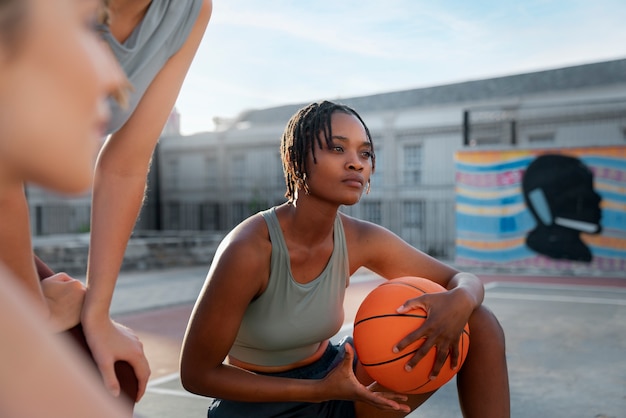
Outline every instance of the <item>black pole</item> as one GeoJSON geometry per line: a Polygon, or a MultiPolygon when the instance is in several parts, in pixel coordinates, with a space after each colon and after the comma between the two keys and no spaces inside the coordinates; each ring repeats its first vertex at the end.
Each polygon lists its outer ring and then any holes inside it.
{"type": "Polygon", "coordinates": [[[470,130],[469,115],[469,111],[464,109],[463,114],[463,145],[465,146],[469,146],[470,144],[470,130]]]}
{"type": "Polygon", "coordinates": [[[517,135],[516,120],[511,120],[510,125],[511,145],[515,146],[517,143],[517,135]]]}

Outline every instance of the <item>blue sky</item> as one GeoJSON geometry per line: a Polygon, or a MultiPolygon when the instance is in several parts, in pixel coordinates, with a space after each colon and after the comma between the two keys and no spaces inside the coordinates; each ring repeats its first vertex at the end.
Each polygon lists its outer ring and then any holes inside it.
{"type": "Polygon", "coordinates": [[[244,110],[326,99],[335,99],[514,74],[626,57],[626,0],[558,0],[492,1],[430,0],[213,0],[213,14],[204,38],[181,91],[176,107],[181,114],[182,134],[213,130],[213,117],[233,117],[244,110]]]}

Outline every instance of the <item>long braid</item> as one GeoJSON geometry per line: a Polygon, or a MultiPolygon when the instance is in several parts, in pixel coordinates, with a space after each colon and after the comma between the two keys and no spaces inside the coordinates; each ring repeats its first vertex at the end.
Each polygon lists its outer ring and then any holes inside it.
{"type": "MultiPolygon", "coordinates": [[[[281,138],[281,155],[286,184],[286,191],[285,196],[291,204],[295,201],[297,189],[300,187],[307,191],[306,177],[308,172],[307,157],[310,151],[314,163],[316,163],[315,148],[332,147],[332,132],[331,117],[334,112],[341,112],[356,116],[365,129],[368,140],[372,142],[368,128],[358,114],[350,107],[328,101],[318,102],[313,103],[297,111],[290,119],[281,138]],[[321,143],[323,136],[325,143],[321,143]]],[[[375,166],[375,157],[372,143],[372,170],[375,166]]]]}

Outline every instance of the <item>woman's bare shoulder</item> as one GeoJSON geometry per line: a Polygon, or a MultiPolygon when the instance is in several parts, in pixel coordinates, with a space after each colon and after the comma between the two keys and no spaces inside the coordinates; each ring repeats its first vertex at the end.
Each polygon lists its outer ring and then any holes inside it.
{"type": "Polygon", "coordinates": [[[342,214],[341,216],[346,238],[346,244],[349,255],[351,270],[355,272],[358,267],[366,267],[372,269],[380,268],[381,265],[390,262],[395,262],[400,258],[406,256],[407,252],[413,254],[416,250],[411,247],[399,237],[391,231],[377,224],[342,214]]]}
{"type": "Polygon", "coordinates": [[[229,240],[230,242],[245,246],[253,245],[257,245],[262,242],[265,241],[269,242],[269,233],[266,222],[260,213],[257,213],[242,221],[226,235],[225,240],[229,240]]]}
{"type": "Polygon", "coordinates": [[[260,213],[258,213],[244,220],[227,234],[221,242],[216,255],[217,259],[225,259],[246,260],[245,264],[249,266],[259,263],[267,262],[271,253],[271,243],[269,237],[269,232],[265,221],[260,213]]]}
{"type": "Polygon", "coordinates": [[[340,212],[340,216],[348,241],[352,238],[358,240],[368,238],[381,237],[390,234],[391,232],[385,228],[377,224],[364,220],[356,218],[340,212]]]}

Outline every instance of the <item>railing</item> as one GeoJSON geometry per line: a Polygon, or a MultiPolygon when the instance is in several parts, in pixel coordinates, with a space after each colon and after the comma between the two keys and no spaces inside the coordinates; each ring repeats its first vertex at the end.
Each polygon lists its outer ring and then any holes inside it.
{"type": "Polygon", "coordinates": [[[35,235],[46,235],[76,233],[84,233],[90,231],[90,210],[91,208],[89,204],[67,204],[54,203],[50,204],[40,204],[31,206],[31,217],[32,233],[35,235]]]}
{"type": "MultiPolygon", "coordinates": [[[[453,201],[444,200],[420,201],[420,205],[410,204],[400,201],[384,203],[384,210],[373,211],[366,209],[372,206],[372,202],[364,202],[351,208],[342,208],[343,211],[353,216],[379,223],[393,231],[411,244],[423,251],[437,257],[450,258],[454,255],[455,238],[454,217],[455,206],[453,201]]],[[[267,202],[262,203],[238,202],[223,205],[205,202],[196,203],[178,202],[168,202],[160,209],[161,217],[160,224],[165,231],[227,231],[249,216],[271,205],[267,202]]],[[[40,236],[58,234],[69,234],[90,232],[89,218],[90,204],[54,204],[39,204],[31,207],[33,228],[34,235],[40,236]]],[[[134,234],[140,234],[146,231],[154,231],[156,223],[154,205],[147,201],[139,217],[134,234]]]]}

